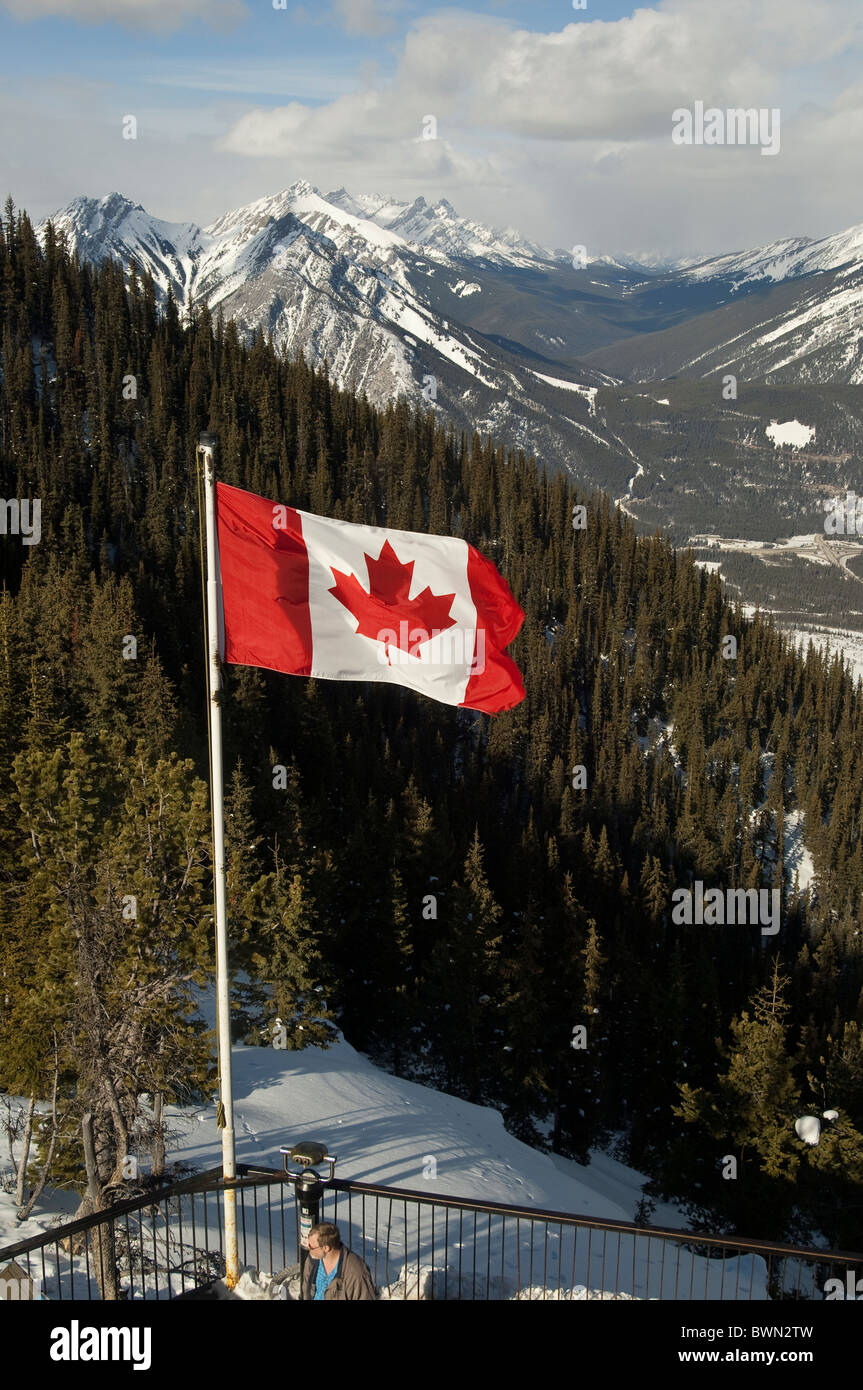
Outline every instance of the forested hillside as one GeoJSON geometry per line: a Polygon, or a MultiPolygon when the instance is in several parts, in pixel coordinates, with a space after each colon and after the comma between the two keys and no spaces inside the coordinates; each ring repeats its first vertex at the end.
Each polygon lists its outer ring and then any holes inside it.
{"type": "Polygon", "coordinates": [[[223,480],[320,515],[468,538],[500,568],[527,616],[510,652],[524,674],[526,701],[496,718],[446,707],[395,688],[305,680],[229,667],[225,701],[232,961],[261,984],[237,990],[237,1037],[267,1045],[276,1014],[287,1023],[289,1046],[325,1040],[331,1025],[395,1070],[499,1107],[513,1133],[578,1157],[615,1133],[626,1157],[706,1220],[756,1236],[820,1234],[837,1247],[859,1248],[863,1226],[863,937],[863,701],[835,659],[796,656],[773,629],[725,605],[720,583],[659,537],[641,538],[605,498],[584,496],[488,439],[442,430],[421,398],[380,411],[330,385],[327,377],[200,311],[186,324],[173,300],[158,314],[152,283],[113,265],[80,265],[49,232],[41,251],[27,218],[8,207],[1,240],[0,496],[42,500],[39,543],[8,533],[0,541],[0,915],[0,1090],[36,1098],[45,1113],[30,1181],[50,1158],[49,1180],[81,1180],[80,1114],[95,1113],[101,1180],[121,1182],[125,1155],[143,1144],[160,1147],[159,1103],[214,1091],[194,999],[211,959],[206,730],[195,443],[201,429],[218,431],[223,480]],[[670,894],[695,879],[710,887],[780,887],[782,927],[675,925],[670,894]],[[802,893],[785,865],[787,836],[800,821],[816,867],[813,890],[802,893]],[[795,1119],[830,1108],[840,1114],[811,1149],[795,1137],[795,1119]],[[583,530],[572,526],[575,504],[587,507],[583,530]]]}

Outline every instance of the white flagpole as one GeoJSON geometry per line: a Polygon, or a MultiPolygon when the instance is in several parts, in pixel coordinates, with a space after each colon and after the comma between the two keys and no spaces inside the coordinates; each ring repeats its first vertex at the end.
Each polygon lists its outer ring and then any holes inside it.
{"type": "MultiPolygon", "coordinates": [[[[217,443],[214,435],[202,434],[197,451],[202,456],[206,503],[207,593],[207,639],[213,829],[213,857],[215,897],[220,1098],[223,1110],[222,1146],[224,1180],[236,1177],[231,1052],[224,831],[221,693],[221,670],[219,640],[220,577],[217,558],[214,451],[217,443]]],[[[235,1188],[227,1187],[224,1192],[226,1283],[230,1289],[238,1283],[239,1273],[235,1188]]]]}

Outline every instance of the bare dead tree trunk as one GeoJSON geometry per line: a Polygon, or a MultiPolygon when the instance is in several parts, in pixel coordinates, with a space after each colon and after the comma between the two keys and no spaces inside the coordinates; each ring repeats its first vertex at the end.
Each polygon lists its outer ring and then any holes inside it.
{"type": "Polygon", "coordinates": [[[20,1108],[14,1120],[12,1116],[12,1103],[10,1097],[4,1095],[3,1106],[5,1113],[3,1124],[6,1134],[10,1163],[17,1172],[17,1166],[14,1154],[14,1143],[17,1139],[20,1126],[20,1108]]]}
{"type": "Polygon", "coordinates": [[[163,1175],[165,1162],[165,1134],[163,1120],[163,1092],[159,1091],[153,1095],[154,1135],[152,1147],[152,1177],[159,1177],[163,1175]]]}
{"type": "Polygon", "coordinates": [[[20,1208],[24,1206],[25,1200],[26,1179],[33,1128],[33,1121],[35,1109],[35,1094],[31,1094],[29,1099],[22,1142],[22,1152],[17,1168],[16,1197],[16,1205],[20,1208]]]}
{"type": "MultiPolygon", "coordinates": [[[[19,1221],[26,1220],[45,1187],[51,1169],[58,1136],[57,1098],[59,1079],[59,1060],[57,1039],[54,1035],[54,1068],[52,1088],[51,1118],[52,1130],[48,1151],[36,1185],[25,1205],[19,1208],[16,1214],[19,1221]]],[[[21,1182],[21,1170],[19,1170],[18,1179],[19,1187],[21,1182]]],[[[23,1170],[26,1175],[26,1165],[23,1170]]]]}
{"type": "Polygon", "coordinates": [[[102,1068],[101,1075],[105,1095],[114,1125],[117,1142],[117,1149],[115,1167],[112,1177],[112,1181],[122,1181],[124,1164],[128,1151],[129,1145],[129,1131],[119,1101],[113,1079],[107,1064],[102,1068]]]}
{"type": "Polygon", "coordinates": [[[92,1213],[101,1209],[102,1193],[96,1161],[94,1144],[92,1114],[88,1111],[82,1118],[81,1124],[86,1177],[87,1181],[87,1196],[92,1213]]]}
{"type": "MultiPolygon", "coordinates": [[[[92,1250],[98,1287],[103,1301],[116,1301],[119,1296],[119,1285],[112,1223],[107,1222],[94,1228],[92,1236],[92,1250]]],[[[92,1114],[88,1113],[82,1117],[82,1133],[87,1185],[86,1202],[93,1214],[104,1210],[102,1188],[99,1180],[93,1135],[92,1114]]]]}

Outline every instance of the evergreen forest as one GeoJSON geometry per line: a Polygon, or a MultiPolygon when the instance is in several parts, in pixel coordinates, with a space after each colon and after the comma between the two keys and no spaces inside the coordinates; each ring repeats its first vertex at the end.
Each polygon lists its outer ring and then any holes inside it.
{"type": "Polygon", "coordinates": [[[468,539],[501,570],[527,617],[509,652],[522,672],[527,699],[495,718],[439,704],[393,686],[305,680],[240,666],[225,668],[228,889],[236,1040],[268,1047],[278,1017],[291,1047],[326,1046],[336,1028],[383,1067],[501,1111],[508,1130],[527,1142],[583,1161],[601,1145],[650,1176],[649,1197],[673,1196],[707,1229],[863,1249],[863,698],[836,656],[797,654],[769,622],[725,601],[721,581],[659,535],[641,538],[615,505],[491,438],[457,433],[420,396],[379,409],[335,386],[327,375],[195,305],[158,304],[153,281],[115,263],[81,263],[49,228],[43,244],[10,200],[0,235],[0,497],[41,500],[38,544],[4,526],[0,550],[0,1091],[28,1106],[28,1164],[18,1183],[22,1209],[50,1184],[84,1188],[80,1119],[92,1114],[100,1182],[122,1191],[128,1155],[149,1147],[156,1171],[171,1160],[162,1106],[213,1099],[215,1053],[198,1008],[214,964],[197,439],[203,429],[219,434],[218,475],[228,483],[323,516],[468,539]],[[779,889],[781,930],[764,936],[756,925],[675,925],[671,893],[699,879],[706,887],[779,889]],[[815,1146],[799,1140],[795,1120],[836,1110],[815,1146]],[[801,885],[804,843],[815,874],[801,885]]]}

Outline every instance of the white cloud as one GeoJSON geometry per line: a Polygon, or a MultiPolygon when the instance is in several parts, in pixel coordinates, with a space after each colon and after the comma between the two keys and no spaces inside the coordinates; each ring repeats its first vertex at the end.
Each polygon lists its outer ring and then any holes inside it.
{"type": "Polygon", "coordinates": [[[657,8],[636,10],[628,19],[574,23],[551,35],[516,29],[506,21],[447,9],[418,20],[408,32],[394,81],[371,92],[358,92],[321,106],[301,108],[295,103],[262,122],[252,113],[231,131],[224,146],[237,152],[281,154],[299,134],[317,148],[388,137],[395,143],[408,137],[427,112],[450,130],[491,130],[543,140],[638,140],[670,134],[672,110],[698,98],[708,105],[771,106],[787,74],[798,66],[829,62],[849,48],[863,34],[863,16],[856,0],[763,0],[756,8],[750,0],[724,0],[720,6],[697,0],[664,0],[657,8]]]}
{"type": "Polygon", "coordinates": [[[0,5],[18,19],[33,20],[53,17],[78,20],[85,23],[113,23],[136,29],[171,31],[190,21],[204,21],[217,28],[225,28],[249,17],[249,11],[242,0],[0,0],[0,5]]]}
{"type": "Polygon", "coordinates": [[[230,152],[254,156],[281,157],[293,150],[301,149],[318,152],[341,151],[347,155],[367,148],[370,142],[392,138],[388,105],[379,93],[370,90],[341,97],[326,106],[310,107],[297,102],[268,110],[256,108],[246,113],[218,143],[219,148],[230,152]]]}
{"type": "Polygon", "coordinates": [[[845,174],[849,149],[857,148],[859,100],[844,88],[863,33],[863,7],[856,0],[745,0],[665,0],[619,21],[581,20],[549,35],[520,29],[504,19],[448,8],[418,19],[407,32],[393,78],[314,106],[299,100],[277,109],[248,111],[223,135],[216,148],[239,157],[273,160],[302,157],[314,182],[344,182],[349,188],[451,195],[469,214],[499,223],[517,223],[524,234],[549,245],[655,249],[727,250],[798,232],[825,234],[860,218],[859,206],[845,174]],[[781,107],[782,145],[768,176],[758,149],[682,148],[671,143],[672,112],[699,99],[709,105],[781,107]],[[419,138],[425,116],[435,115],[440,139],[422,144],[419,138]],[[815,90],[822,100],[802,111],[805,92],[815,90]]]}
{"type": "Polygon", "coordinates": [[[434,179],[436,186],[466,186],[501,185],[509,181],[505,159],[493,154],[474,155],[442,138],[423,139],[420,117],[414,112],[398,137],[394,138],[390,110],[379,94],[369,91],[340,99],[324,109],[320,120],[316,111],[296,102],[274,110],[256,109],[245,114],[216,146],[226,153],[280,160],[301,153],[309,169],[326,164],[349,168],[349,182],[358,189],[357,179],[370,178],[376,187],[383,177],[387,187],[404,180],[434,179]]]}
{"type": "Polygon", "coordinates": [[[828,0],[766,0],[757,7],[748,0],[724,0],[719,6],[691,0],[670,0],[657,8],[637,10],[629,19],[569,26],[557,35],[514,33],[498,46],[493,60],[484,64],[472,92],[471,118],[529,136],[560,139],[609,138],[639,139],[668,132],[670,109],[700,98],[707,105],[771,105],[782,75],[790,69],[831,59],[860,33],[860,15],[828,0]],[[845,11],[844,23],[828,23],[828,12],[845,11]]]}

